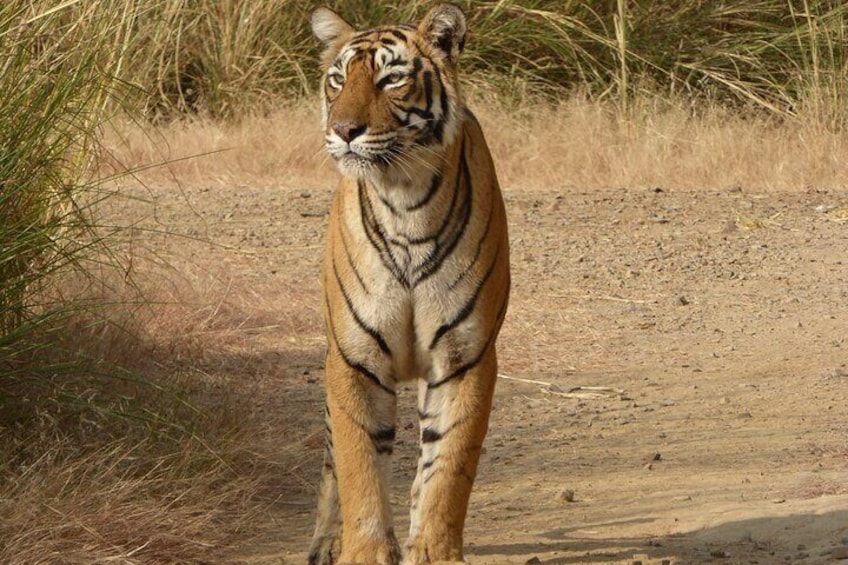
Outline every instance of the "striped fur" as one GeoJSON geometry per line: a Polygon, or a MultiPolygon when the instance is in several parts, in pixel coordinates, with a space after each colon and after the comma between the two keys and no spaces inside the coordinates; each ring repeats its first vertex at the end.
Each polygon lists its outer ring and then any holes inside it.
{"type": "Polygon", "coordinates": [[[497,369],[495,342],[506,312],[510,282],[506,216],[493,164],[478,122],[462,102],[458,88],[457,61],[465,39],[465,17],[454,5],[433,7],[419,26],[390,26],[359,33],[329,9],[315,10],[312,31],[325,45],[322,107],[326,147],[343,176],[331,207],[323,279],[328,345],[326,370],[328,435],[317,522],[309,557],[310,565],[462,563],[462,535],[467,505],[487,427],[497,369]],[[412,491],[411,528],[402,552],[393,532],[388,495],[389,461],[395,436],[396,390],[401,381],[417,381],[421,452],[412,491]]]}

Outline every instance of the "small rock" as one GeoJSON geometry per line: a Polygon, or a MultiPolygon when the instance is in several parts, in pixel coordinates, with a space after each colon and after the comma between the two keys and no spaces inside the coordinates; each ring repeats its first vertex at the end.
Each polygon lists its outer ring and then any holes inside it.
{"type": "Polygon", "coordinates": [[[848,377],[848,371],[841,367],[838,367],[832,371],[827,374],[827,378],[843,378],[848,377]]]}
{"type": "Polygon", "coordinates": [[[833,549],[830,553],[830,558],[833,560],[837,560],[848,559],[848,546],[843,546],[841,547],[837,547],[833,549]]]}
{"type": "Polygon", "coordinates": [[[676,302],[678,305],[685,306],[690,304],[690,300],[685,296],[681,295],[676,298],[676,302]]]}
{"type": "Polygon", "coordinates": [[[559,499],[568,503],[573,503],[575,500],[575,492],[571,489],[566,489],[561,492],[559,497],[559,499]]]}
{"type": "Polygon", "coordinates": [[[534,556],[525,562],[525,565],[540,565],[543,563],[542,562],[538,557],[534,556]]]}
{"type": "Polygon", "coordinates": [[[732,233],[738,231],[738,227],[735,221],[733,220],[729,220],[724,226],[721,231],[726,234],[732,233]]]}

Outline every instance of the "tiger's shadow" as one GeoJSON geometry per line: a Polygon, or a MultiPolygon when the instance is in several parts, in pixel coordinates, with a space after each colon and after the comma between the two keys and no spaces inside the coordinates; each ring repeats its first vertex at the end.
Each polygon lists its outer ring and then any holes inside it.
{"type": "MultiPolygon", "coordinates": [[[[551,542],[477,545],[467,547],[466,552],[472,563],[484,563],[487,557],[502,556],[522,556],[514,563],[531,563],[543,565],[559,565],[583,563],[632,563],[636,555],[647,555],[647,560],[641,559],[645,565],[667,561],[673,563],[703,563],[719,561],[729,563],[793,563],[836,559],[848,550],[848,509],[822,513],[804,512],[778,517],[755,518],[728,522],[709,528],[687,533],[651,538],[642,537],[593,539],[569,535],[577,528],[560,528],[539,534],[558,540],[551,542]],[[568,556],[536,558],[558,552],[568,552],[568,556]]],[[[596,528],[608,528],[616,525],[654,522],[652,517],[595,524],[596,528]]],[[[848,497],[844,497],[846,509],[848,507],[848,497]]]]}

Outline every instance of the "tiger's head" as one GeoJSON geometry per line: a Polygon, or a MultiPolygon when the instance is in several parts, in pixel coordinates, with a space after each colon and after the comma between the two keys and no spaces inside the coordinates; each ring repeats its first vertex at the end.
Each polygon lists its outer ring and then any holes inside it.
{"type": "Polygon", "coordinates": [[[319,8],[313,12],[311,21],[314,34],[325,45],[321,93],[326,150],[335,160],[343,175],[393,183],[409,183],[423,177],[422,173],[436,171],[445,151],[455,138],[462,119],[462,109],[457,74],[457,62],[464,45],[466,30],[465,16],[459,8],[449,3],[432,8],[418,26],[406,25],[387,26],[359,32],[336,13],[326,8],[319,8]]]}

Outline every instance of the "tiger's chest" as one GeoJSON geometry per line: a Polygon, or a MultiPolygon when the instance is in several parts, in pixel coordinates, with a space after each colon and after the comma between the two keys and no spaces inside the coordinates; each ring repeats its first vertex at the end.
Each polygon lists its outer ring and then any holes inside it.
{"type": "Polygon", "coordinates": [[[473,220],[470,196],[450,191],[430,195],[429,207],[415,205],[424,200],[428,192],[413,197],[390,199],[360,186],[344,196],[332,212],[336,215],[337,235],[334,239],[344,250],[332,253],[329,259],[334,285],[342,292],[348,316],[335,316],[334,320],[346,343],[366,357],[376,361],[390,354],[395,373],[403,377],[420,377],[429,370],[436,358],[446,358],[458,363],[477,350],[482,330],[473,319],[463,319],[463,329],[445,336],[443,328],[461,316],[473,286],[464,276],[473,267],[475,246],[465,237],[473,220]]]}

